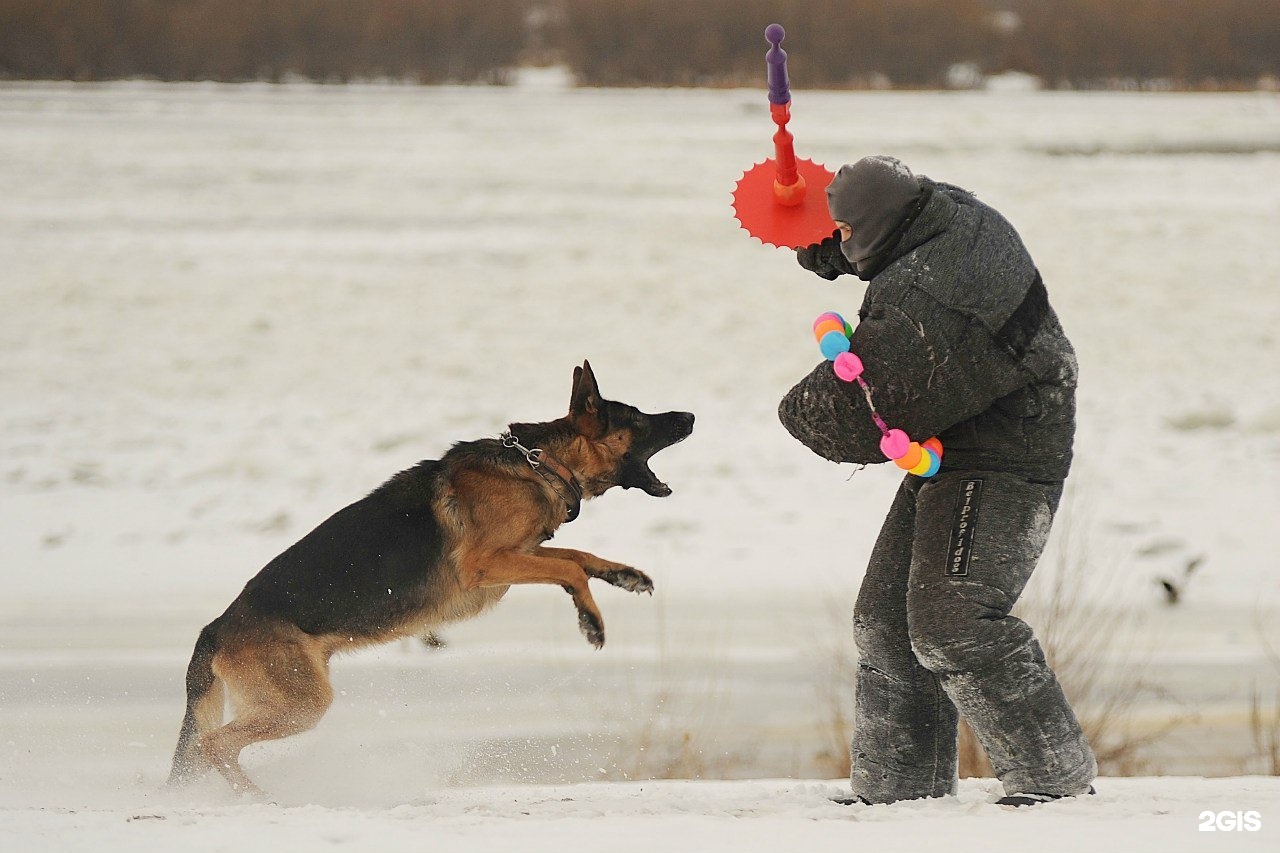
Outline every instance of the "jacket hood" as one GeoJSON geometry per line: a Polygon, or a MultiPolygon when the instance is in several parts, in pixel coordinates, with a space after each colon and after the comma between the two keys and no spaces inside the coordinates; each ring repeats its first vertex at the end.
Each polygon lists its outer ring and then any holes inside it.
{"type": "Polygon", "coordinates": [[[895,158],[883,155],[864,158],[851,165],[842,166],[827,188],[828,207],[832,218],[849,224],[853,235],[841,243],[841,252],[861,273],[901,237],[900,226],[920,200],[923,191],[920,183],[907,166],[895,158]]]}

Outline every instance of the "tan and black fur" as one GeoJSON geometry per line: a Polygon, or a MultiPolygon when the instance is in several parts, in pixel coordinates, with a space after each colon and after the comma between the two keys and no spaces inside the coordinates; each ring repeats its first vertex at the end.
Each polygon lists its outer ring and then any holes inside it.
{"type": "Polygon", "coordinates": [[[587,584],[592,577],[636,593],[653,591],[651,579],[641,571],[582,551],[548,547],[544,544],[576,508],[578,495],[592,499],[614,486],[637,487],[659,497],[672,491],[649,470],[648,458],[691,434],[694,416],[683,411],[652,415],[601,397],[589,363],[575,369],[569,415],[551,422],[510,425],[510,432],[524,447],[542,449],[544,464],[536,469],[522,451],[495,438],[457,443],[439,460],[428,460],[399,473],[363,499],[339,511],[260,570],[223,614],[201,631],[187,673],[187,705],[168,783],[184,783],[215,767],[237,791],[262,795],[238,764],[241,750],[252,743],[285,737],[314,728],[333,701],[327,666],[333,654],[429,632],[439,625],[473,617],[497,603],[513,584],[556,584],[572,595],[582,633],[597,649],[604,644],[603,620],[587,584]],[[224,701],[228,694],[235,712],[232,721],[223,724],[224,701]]]}

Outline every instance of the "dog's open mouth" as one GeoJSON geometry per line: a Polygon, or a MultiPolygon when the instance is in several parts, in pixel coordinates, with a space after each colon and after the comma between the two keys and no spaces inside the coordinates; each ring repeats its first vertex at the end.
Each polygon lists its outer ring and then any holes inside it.
{"type": "Polygon", "coordinates": [[[664,497],[672,495],[672,489],[655,475],[649,466],[649,459],[661,450],[683,441],[691,435],[695,416],[686,412],[670,412],[655,417],[658,426],[644,447],[634,447],[623,462],[619,484],[624,488],[640,488],[651,496],[664,497]]]}

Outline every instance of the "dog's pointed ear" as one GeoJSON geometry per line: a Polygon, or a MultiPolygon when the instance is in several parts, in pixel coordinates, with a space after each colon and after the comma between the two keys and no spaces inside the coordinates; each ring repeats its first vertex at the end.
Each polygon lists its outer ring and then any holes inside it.
{"type": "Polygon", "coordinates": [[[594,374],[588,361],[584,361],[583,366],[574,368],[574,377],[569,414],[580,432],[590,437],[594,437],[601,431],[599,416],[602,405],[602,400],[594,374]]]}
{"type": "Polygon", "coordinates": [[[573,388],[571,397],[570,410],[570,415],[591,414],[596,414],[599,410],[601,402],[600,392],[589,361],[584,361],[583,366],[574,368],[573,388]]]}

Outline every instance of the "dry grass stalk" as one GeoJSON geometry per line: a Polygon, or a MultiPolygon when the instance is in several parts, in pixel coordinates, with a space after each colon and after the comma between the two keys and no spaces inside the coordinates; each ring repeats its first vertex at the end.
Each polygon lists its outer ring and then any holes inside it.
{"type": "Polygon", "coordinates": [[[1185,722],[1180,715],[1174,715],[1152,730],[1141,733],[1134,730],[1133,712],[1139,698],[1158,692],[1141,677],[1144,662],[1134,655],[1129,636],[1141,624],[1133,608],[1105,608],[1107,578],[1118,576],[1116,571],[1100,571],[1096,550],[1089,546],[1086,524],[1082,523],[1070,498],[1055,525],[1054,540],[1046,556],[1046,565],[1039,571],[1013,613],[1032,625],[1044,652],[1095,751],[1102,775],[1135,775],[1145,769],[1144,751],[1185,722]]]}
{"type": "Polygon", "coordinates": [[[1261,759],[1263,772],[1273,776],[1280,776],[1280,690],[1277,691],[1270,708],[1264,708],[1261,691],[1255,683],[1251,691],[1250,720],[1250,728],[1256,756],[1261,759]]]}
{"type": "MultiPolygon", "coordinates": [[[[1270,708],[1264,708],[1261,690],[1256,682],[1252,685],[1249,723],[1255,754],[1262,762],[1262,771],[1273,776],[1280,776],[1280,688],[1276,689],[1275,697],[1270,708]]],[[[1258,623],[1258,633],[1267,658],[1272,664],[1277,674],[1280,675],[1280,655],[1270,641],[1259,618],[1258,623]]]]}
{"type": "Polygon", "coordinates": [[[820,734],[819,747],[813,758],[820,774],[831,779],[848,778],[851,770],[850,738],[853,722],[853,687],[857,670],[857,653],[852,639],[851,618],[846,601],[828,600],[825,605],[826,613],[825,623],[830,626],[819,643],[815,654],[826,664],[815,687],[818,714],[815,722],[820,734]]]}

